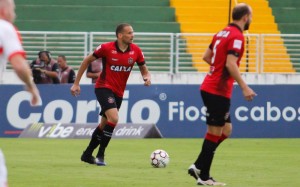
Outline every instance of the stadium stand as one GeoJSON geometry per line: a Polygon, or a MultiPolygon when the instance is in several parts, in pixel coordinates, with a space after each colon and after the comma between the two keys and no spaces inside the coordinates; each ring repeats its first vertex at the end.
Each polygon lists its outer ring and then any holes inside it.
{"type": "MultiPolygon", "coordinates": [[[[176,19],[180,24],[181,33],[215,33],[229,23],[229,1],[219,0],[213,0],[209,1],[205,0],[170,0],[171,6],[175,8],[176,19]]],[[[284,72],[293,72],[295,71],[291,63],[282,39],[278,36],[272,36],[269,41],[265,45],[264,52],[268,55],[264,59],[264,72],[282,72],[284,68],[284,72]],[[276,45],[276,50],[280,51],[280,55],[273,54],[273,45],[276,45]]],[[[279,34],[280,32],[272,14],[272,9],[270,8],[267,0],[246,0],[242,1],[251,5],[254,13],[253,17],[253,21],[250,27],[249,33],[254,33],[261,34],[265,33],[270,34],[279,34]]],[[[242,72],[255,72],[257,64],[257,62],[253,63],[245,63],[250,59],[254,59],[257,54],[255,50],[257,45],[257,41],[254,37],[253,41],[249,36],[247,43],[251,43],[251,45],[246,46],[246,49],[248,58],[243,58],[243,62],[241,64],[241,68],[242,72]]],[[[197,68],[199,72],[207,69],[207,65],[198,61],[206,48],[201,48],[202,51],[199,54],[199,48],[197,53],[191,49],[187,50],[193,55],[193,66],[197,68]]],[[[192,37],[185,37],[187,46],[195,46],[197,41],[192,37]]],[[[232,1],[232,7],[236,1],[232,1]]]]}
{"type": "MultiPolygon", "coordinates": [[[[110,32],[114,30],[116,25],[121,22],[128,22],[134,26],[135,32],[176,33],[215,33],[226,25],[229,21],[229,1],[219,0],[155,0],[151,1],[147,0],[130,0],[126,1],[120,0],[109,1],[105,0],[46,0],[42,1],[38,0],[16,0],[16,11],[18,16],[16,22],[17,27],[22,31],[45,31],[49,32],[54,31],[65,32],[75,31],[92,32],[110,32]]],[[[273,10],[271,9],[267,0],[247,0],[243,1],[249,4],[253,7],[254,14],[253,21],[249,33],[268,34],[262,38],[254,36],[247,37],[246,53],[241,64],[241,72],[262,72],[266,73],[281,72],[295,72],[295,67],[299,68],[299,62],[297,55],[293,47],[290,47],[289,42],[294,39],[285,38],[279,34],[296,32],[297,25],[290,26],[292,22],[297,22],[297,7],[300,3],[290,0],[285,3],[279,0],[270,0],[273,10]],[[261,65],[264,70],[257,70],[261,65]],[[259,47],[262,46],[260,41],[263,41],[263,48],[259,47]],[[256,57],[260,54],[264,55],[261,57],[256,57]],[[272,14],[276,15],[276,20],[272,14]]],[[[179,64],[180,71],[192,71],[207,72],[208,68],[201,58],[203,53],[210,41],[211,36],[201,37],[196,36],[180,35],[180,58],[173,62],[179,64]]],[[[170,68],[166,61],[171,58],[169,54],[165,54],[165,39],[158,38],[142,37],[138,36],[135,41],[139,43],[145,54],[150,70],[155,71],[168,71],[170,68]],[[157,41],[157,45],[161,47],[150,46],[144,41],[157,41]],[[163,53],[166,55],[158,59],[158,53],[163,53]]],[[[70,57],[71,61],[69,63],[77,69],[79,66],[81,54],[77,56],[70,57]]],[[[35,45],[31,43],[30,50],[33,51],[41,47],[41,41],[35,45]]],[[[62,42],[58,41],[51,44],[54,49],[57,44],[62,42]]],[[[77,51],[69,51],[69,54],[76,53],[82,48],[78,47],[77,51]]],[[[66,54],[67,48],[60,53],[66,54]]],[[[236,1],[232,0],[232,7],[236,1]]],[[[28,40],[33,40],[31,35],[28,40]]],[[[40,35],[40,41],[44,37],[40,35]]],[[[58,54],[54,51],[54,57],[58,54]]]]}
{"type": "Polygon", "coordinates": [[[133,0],[124,1],[120,0],[109,1],[105,0],[92,0],[94,1],[76,0],[72,1],[68,0],[42,0],[44,1],[32,0],[24,1],[20,0],[16,0],[17,9],[16,10],[18,17],[16,21],[16,24],[20,30],[25,31],[85,31],[110,32],[114,30],[116,25],[121,22],[127,22],[133,25],[136,32],[180,32],[179,28],[179,24],[175,22],[174,9],[169,7],[169,0],[151,0],[153,1],[141,0],[137,1],[133,0]]]}
{"type": "Polygon", "coordinates": [[[299,18],[300,14],[300,1],[294,0],[283,0],[285,1],[279,0],[269,0],[270,7],[272,7],[272,11],[275,16],[275,19],[281,32],[285,34],[292,34],[299,33],[300,27],[300,22],[299,18]]]}
{"type": "MultiPolygon", "coordinates": [[[[275,20],[282,34],[294,34],[299,33],[300,27],[300,19],[299,21],[300,13],[300,1],[292,0],[284,0],[286,1],[278,0],[269,0],[269,3],[272,8],[273,12],[275,16],[275,20]]],[[[299,47],[294,44],[299,40],[297,37],[293,36],[289,37],[285,36],[284,40],[285,46],[287,46],[288,53],[290,54],[291,58],[291,60],[293,63],[294,68],[299,72],[300,72],[300,64],[299,51],[299,47]]]]}
{"type": "MultiPolygon", "coordinates": [[[[117,24],[124,22],[130,23],[134,28],[135,32],[168,33],[176,33],[180,32],[179,24],[175,20],[175,10],[169,6],[169,0],[138,0],[126,0],[128,1],[118,0],[111,1],[103,0],[45,0],[41,1],[37,0],[30,0],[26,1],[20,0],[16,0],[16,11],[18,16],[16,22],[17,27],[22,31],[40,31],[83,32],[113,32],[117,24]]],[[[138,44],[143,50],[149,65],[149,69],[153,71],[168,71],[170,65],[165,63],[167,57],[162,55],[162,59],[155,57],[153,53],[155,46],[146,46],[149,44],[142,42],[138,44]]],[[[69,61],[70,65],[77,69],[79,66],[79,61],[69,61]]],[[[142,40],[136,37],[135,41],[146,41],[148,37],[144,36],[142,40]]],[[[163,41],[161,39],[157,39],[158,46],[160,46],[163,41]]],[[[150,40],[156,40],[153,36],[150,40]]]]}

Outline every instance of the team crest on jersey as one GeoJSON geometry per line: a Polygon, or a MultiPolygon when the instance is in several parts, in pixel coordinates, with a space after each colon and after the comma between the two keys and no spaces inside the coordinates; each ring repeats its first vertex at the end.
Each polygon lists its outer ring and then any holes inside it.
{"type": "Polygon", "coordinates": [[[134,51],[130,51],[129,54],[130,55],[134,55],[134,51]]]}
{"type": "Polygon", "coordinates": [[[111,50],[112,55],[113,54],[117,54],[117,51],[115,50],[111,50]]]}
{"type": "Polygon", "coordinates": [[[128,58],[128,63],[131,64],[133,63],[133,58],[129,57],[131,58],[128,58]]]}
{"type": "Polygon", "coordinates": [[[110,103],[111,104],[115,102],[115,99],[111,97],[108,98],[108,103],[110,103]]]}

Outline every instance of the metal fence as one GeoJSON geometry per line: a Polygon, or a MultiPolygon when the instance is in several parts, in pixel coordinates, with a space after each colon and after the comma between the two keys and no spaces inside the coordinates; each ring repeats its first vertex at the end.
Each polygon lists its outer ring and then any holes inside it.
{"type": "MultiPolygon", "coordinates": [[[[181,33],[176,35],[176,63],[175,72],[177,73],[181,72],[190,71],[204,72],[208,71],[208,66],[202,59],[203,54],[208,47],[212,39],[213,34],[185,34],[181,33]]],[[[245,36],[245,41],[246,41],[244,58],[242,60],[240,68],[241,72],[253,72],[257,73],[259,70],[258,66],[259,62],[259,34],[249,34],[245,36]]]]}
{"type": "MultiPolygon", "coordinates": [[[[208,72],[208,65],[202,59],[202,55],[207,48],[211,41],[213,34],[166,33],[135,33],[134,42],[140,46],[144,53],[147,64],[150,70],[154,71],[170,73],[199,72],[208,72]]],[[[300,72],[300,35],[292,34],[245,34],[245,51],[240,68],[241,72],[246,73],[293,73],[300,72]]],[[[116,40],[115,34],[111,32],[50,32],[22,31],[23,45],[27,53],[28,60],[33,60],[37,58],[37,53],[42,50],[49,50],[55,59],[58,55],[65,55],[70,65],[76,70],[80,65],[84,57],[95,49],[99,44],[110,41],[116,40]]],[[[136,67],[133,71],[137,71],[136,67]]]]}
{"type": "MultiPolygon", "coordinates": [[[[138,45],[142,50],[144,54],[147,65],[151,71],[161,71],[166,72],[173,73],[173,45],[173,33],[135,33],[134,39],[134,43],[138,45]]],[[[96,48],[99,44],[116,40],[115,33],[109,32],[105,33],[101,32],[91,32],[89,36],[90,36],[90,49],[92,50],[96,48]]],[[[134,71],[138,70],[136,65],[133,70],[134,71]]]]}
{"type": "Polygon", "coordinates": [[[267,73],[271,72],[288,73],[300,72],[300,65],[299,67],[300,59],[300,35],[292,34],[261,34],[260,37],[261,44],[260,49],[260,72],[267,73]]]}
{"type": "Polygon", "coordinates": [[[44,50],[50,51],[53,58],[57,58],[57,55],[65,55],[67,58],[70,65],[77,69],[82,61],[82,60],[87,53],[88,47],[88,33],[84,32],[48,32],[26,31],[21,32],[23,42],[23,46],[27,54],[27,60],[31,61],[37,58],[38,52],[44,50]]]}

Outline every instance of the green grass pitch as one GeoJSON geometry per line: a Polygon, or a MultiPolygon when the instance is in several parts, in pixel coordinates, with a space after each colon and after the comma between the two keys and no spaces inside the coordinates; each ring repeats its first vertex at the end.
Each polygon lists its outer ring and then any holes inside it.
{"type": "MultiPolygon", "coordinates": [[[[9,187],[92,187],[96,186],[107,187],[178,187],[197,186],[195,180],[187,174],[187,169],[196,158],[202,145],[203,139],[112,139],[106,153],[106,161],[109,166],[101,167],[87,164],[80,161],[80,156],[89,141],[88,139],[20,139],[0,138],[0,146],[6,157],[9,175],[9,187]],[[150,153],[156,149],[164,149],[170,154],[170,162],[167,168],[153,168],[149,161],[150,153]]],[[[216,152],[214,161],[211,170],[211,174],[214,178],[226,183],[230,187],[276,187],[283,186],[296,187],[300,186],[300,139],[229,139],[222,144],[216,152]]]]}

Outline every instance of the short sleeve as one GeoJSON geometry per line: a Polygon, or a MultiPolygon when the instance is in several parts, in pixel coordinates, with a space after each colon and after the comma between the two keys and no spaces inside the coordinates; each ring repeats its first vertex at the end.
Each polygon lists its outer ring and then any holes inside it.
{"type": "Polygon", "coordinates": [[[146,64],[145,63],[145,60],[144,55],[142,51],[138,46],[136,50],[137,52],[137,60],[136,61],[139,66],[142,65],[146,64]]]}
{"type": "Polygon", "coordinates": [[[237,57],[240,57],[243,52],[244,46],[244,39],[243,35],[238,35],[235,37],[233,37],[229,40],[228,45],[227,54],[231,54],[237,57]]]}
{"type": "Polygon", "coordinates": [[[209,47],[210,50],[213,50],[213,45],[216,39],[216,35],[214,35],[210,44],[209,47]]]}
{"type": "Polygon", "coordinates": [[[101,58],[105,56],[105,45],[103,44],[101,44],[94,50],[93,55],[97,58],[101,58]]]}
{"type": "Polygon", "coordinates": [[[1,32],[0,39],[4,49],[4,52],[8,59],[9,60],[16,54],[20,54],[26,57],[26,54],[22,46],[21,41],[21,37],[16,29],[12,24],[8,23],[5,23],[1,22],[4,23],[0,25],[1,32]]]}

